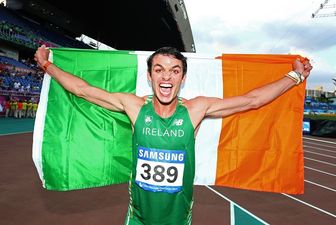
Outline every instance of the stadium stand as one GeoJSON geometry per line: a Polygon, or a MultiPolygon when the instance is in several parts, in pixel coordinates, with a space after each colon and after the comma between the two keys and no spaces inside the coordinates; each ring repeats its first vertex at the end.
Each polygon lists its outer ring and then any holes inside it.
{"type": "MultiPolygon", "coordinates": [[[[12,116],[18,118],[18,114],[11,109],[12,113],[6,114],[6,103],[10,102],[12,107],[18,107],[12,102],[27,102],[38,103],[43,79],[44,72],[39,69],[32,58],[36,49],[43,44],[50,47],[63,47],[93,49],[84,43],[50,29],[36,22],[31,18],[27,18],[19,14],[14,10],[5,7],[0,4],[0,91],[0,116],[12,116]],[[13,55],[7,54],[7,48],[14,52],[13,55]]],[[[26,114],[28,117],[30,114],[26,114]]]]}
{"type": "Polygon", "coordinates": [[[90,49],[91,47],[79,41],[58,33],[40,25],[38,22],[33,22],[33,20],[25,18],[18,14],[13,10],[7,8],[3,6],[0,6],[0,38],[17,44],[25,46],[32,49],[35,49],[41,45],[44,44],[50,47],[68,47],[90,49]]]}
{"type": "Polygon", "coordinates": [[[16,67],[18,67],[24,69],[31,70],[36,68],[34,68],[30,67],[26,64],[22,62],[17,61],[11,58],[4,56],[0,56],[0,64],[10,65],[16,67]]]}
{"type": "Polygon", "coordinates": [[[323,114],[333,115],[336,114],[336,104],[327,102],[322,102],[313,101],[309,102],[305,102],[304,109],[305,114],[312,114],[316,115],[323,114]]]}

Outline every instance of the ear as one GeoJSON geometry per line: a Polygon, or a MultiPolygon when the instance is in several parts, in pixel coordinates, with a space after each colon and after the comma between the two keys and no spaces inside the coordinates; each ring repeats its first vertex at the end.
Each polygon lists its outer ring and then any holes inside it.
{"type": "Polygon", "coordinates": [[[184,74],[182,78],[182,84],[184,84],[186,79],[186,74],[184,74]]]}
{"type": "Polygon", "coordinates": [[[147,71],[147,77],[148,81],[152,82],[152,78],[150,72],[147,71]]]}

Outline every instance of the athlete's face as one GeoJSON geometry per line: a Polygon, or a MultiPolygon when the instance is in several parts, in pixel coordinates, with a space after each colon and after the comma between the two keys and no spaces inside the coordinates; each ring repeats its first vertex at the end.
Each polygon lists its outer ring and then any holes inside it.
{"type": "Polygon", "coordinates": [[[166,55],[159,55],[154,56],[152,64],[151,73],[147,73],[148,78],[151,83],[154,94],[161,104],[170,104],[176,97],[180,89],[181,85],[185,81],[185,76],[183,75],[183,71],[182,62],[172,56],[166,55]]]}

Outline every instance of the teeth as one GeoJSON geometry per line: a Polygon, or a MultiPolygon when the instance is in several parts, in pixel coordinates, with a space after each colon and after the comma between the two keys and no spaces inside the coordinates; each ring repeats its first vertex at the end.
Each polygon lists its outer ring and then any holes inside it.
{"type": "Polygon", "coordinates": [[[171,88],[172,86],[172,84],[160,84],[160,87],[163,88],[171,88]]]}

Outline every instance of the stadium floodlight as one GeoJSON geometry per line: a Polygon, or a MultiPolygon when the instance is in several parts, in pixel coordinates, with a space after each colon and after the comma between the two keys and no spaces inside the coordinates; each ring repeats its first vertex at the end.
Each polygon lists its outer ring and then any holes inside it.
{"type": "Polygon", "coordinates": [[[332,16],[336,16],[336,2],[334,2],[329,0],[325,0],[324,2],[320,4],[317,10],[313,13],[312,14],[312,18],[328,17],[332,16]]]}
{"type": "Polygon", "coordinates": [[[81,36],[76,38],[78,40],[98,50],[117,50],[107,45],[92,38],[86,35],[82,34],[81,36]]]}

